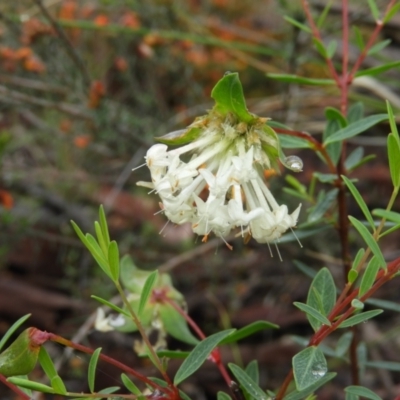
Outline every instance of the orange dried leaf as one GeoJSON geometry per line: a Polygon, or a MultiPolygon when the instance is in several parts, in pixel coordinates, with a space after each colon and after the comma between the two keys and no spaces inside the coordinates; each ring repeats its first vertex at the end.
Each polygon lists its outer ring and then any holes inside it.
{"type": "Polygon", "coordinates": [[[105,88],[102,82],[100,81],[93,81],[90,90],[89,94],[88,107],[93,109],[98,107],[102,98],[104,97],[105,93],[105,88]]]}
{"type": "Polygon", "coordinates": [[[74,138],[74,145],[79,148],[86,148],[89,144],[91,141],[91,137],[88,135],[81,135],[74,138]]]}
{"type": "Polygon", "coordinates": [[[105,26],[109,24],[109,20],[108,16],[104,14],[99,14],[101,15],[96,16],[93,21],[95,25],[100,26],[100,27],[105,26]]]}
{"type": "Polygon", "coordinates": [[[0,203],[3,207],[7,209],[11,209],[13,207],[14,203],[13,197],[12,196],[8,191],[0,189],[0,203]]]}

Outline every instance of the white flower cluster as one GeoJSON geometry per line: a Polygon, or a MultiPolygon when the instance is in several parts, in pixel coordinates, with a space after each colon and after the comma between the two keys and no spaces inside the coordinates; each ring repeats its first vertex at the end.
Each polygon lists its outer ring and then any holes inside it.
{"type": "Polygon", "coordinates": [[[177,224],[190,222],[195,233],[204,237],[203,241],[207,240],[208,235],[212,232],[219,237],[224,238],[235,228],[240,228],[242,235],[250,235],[259,243],[268,243],[280,238],[283,233],[296,225],[301,205],[290,215],[286,205],[279,205],[265,183],[263,176],[263,169],[271,167],[271,162],[266,154],[264,144],[276,149],[278,145],[277,140],[259,130],[248,128],[242,123],[236,125],[225,121],[218,124],[209,124],[195,141],[170,151],[166,144],[155,144],[149,149],[145,158],[151,173],[152,182],[138,182],[138,185],[153,189],[161,198],[160,207],[169,220],[177,224]]]}

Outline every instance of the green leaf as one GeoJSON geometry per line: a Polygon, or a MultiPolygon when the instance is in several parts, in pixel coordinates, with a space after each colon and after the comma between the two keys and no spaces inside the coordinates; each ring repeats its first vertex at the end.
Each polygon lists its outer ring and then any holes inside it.
{"type": "Polygon", "coordinates": [[[328,59],[328,55],[325,47],[323,42],[318,39],[314,37],[313,39],[312,39],[317,51],[324,59],[328,59]]]}
{"type": "Polygon", "coordinates": [[[138,311],[139,318],[140,317],[145,307],[152,292],[152,290],[158,278],[158,270],[155,270],[148,276],[143,287],[142,293],[141,293],[138,311]]]}
{"type": "Polygon", "coordinates": [[[353,333],[351,332],[345,332],[339,339],[336,346],[335,350],[336,356],[340,358],[344,356],[348,350],[352,341],[353,337],[353,333]]]}
{"type": "Polygon", "coordinates": [[[96,220],[94,224],[98,243],[99,243],[101,249],[104,256],[105,257],[107,257],[107,250],[108,246],[106,244],[105,240],[103,236],[102,230],[100,225],[96,220]]]}
{"type": "Polygon", "coordinates": [[[245,101],[242,86],[237,73],[228,73],[216,84],[211,93],[211,97],[215,100],[216,104],[213,109],[223,114],[233,113],[242,121],[247,123],[252,121],[256,118],[248,112],[245,101]]]}
{"type": "Polygon", "coordinates": [[[310,148],[310,142],[304,139],[286,134],[278,134],[280,145],[284,148],[293,148],[297,149],[302,148],[310,148]]]}
{"type": "Polygon", "coordinates": [[[7,341],[20,326],[32,315],[30,314],[26,314],[26,315],[20,318],[15,322],[13,324],[7,331],[2,338],[0,342],[0,349],[1,351],[7,341]]]}
{"type": "Polygon", "coordinates": [[[359,71],[355,74],[356,77],[365,76],[374,76],[382,73],[393,68],[400,67],[400,61],[394,61],[396,62],[392,62],[384,64],[379,66],[366,69],[359,71]]]}
{"type": "Polygon", "coordinates": [[[121,375],[121,379],[125,387],[133,394],[138,395],[137,399],[140,400],[144,400],[146,396],[142,396],[142,393],[138,387],[132,381],[126,374],[122,373],[121,375]]]}
{"type": "Polygon", "coordinates": [[[389,164],[390,172],[393,185],[397,189],[400,185],[400,147],[398,142],[393,134],[394,133],[389,133],[387,140],[387,144],[389,164]]]}
{"type": "Polygon", "coordinates": [[[374,0],[367,0],[373,17],[375,21],[378,21],[379,19],[379,15],[380,13],[378,8],[374,0]]]}
{"type": "Polygon", "coordinates": [[[362,310],[364,307],[364,303],[359,300],[360,299],[353,299],[351,302],[351,306],[356,309],[356,311],[362,310]]]}
{"type": "Polygon", "coordinates": [[[369,389],[361,386],[348,386],[343,390],[347,393],[353,394],[354,395],[361,396],[368,399],[375,400],[382,400],[380,396],[377,395],[369,389]]]}
{"type": "Polygon", "coordinates": [[[331,143],[345,140],[355,136],[365,131],[376,124],[385,120],[388,118],[387,114],[378,114],[369,116],[351,124],[344,128],[338,131],[329,137],[324,143],[325,147],[326,146],[331,143]]]}
{"type": "Polygon", "coordinates": [[[327,372],[327,365],[326,360],[321,350],[315,346],[310,346],[294,356],[292,361],[294,377],[295,379],[296,389],[300,391],[306,389],[317,381],[324,377],[327,372]]]}
{"type": "Polygon", "coordinates": [[[332,174],[315,172],[314,171],[313,176],[316,178],[321,182],[324,183],[334,183],[334,181],[338,179],[338,176],[336,174],[332,174]]]}
{"type": "Polygon", "coordinates": [[[306,313],[308,318],[312,317],[313,318],[317,320],[322,324],[329,326],[331,326],[331,322],[323,315],[317,310],[314,308],[306,304],[299,302],[294,302],[293,304],[298,308],[306,313]]]}
{"type": "Polygon", "coordinates": [[[335,85],[335,81],[332,79],[324,79],[308,78],[290,74],[289,74],[268,73],[267,75],[269,78],[288,83],[295,83],[304,85],[317,86],[324,86],[329,85],[327,86],[335,85]]]}
{"type": "Polygon", "coordinates": [[[106,274],[106,275],[112,279],[109,269],[108,261],[106,259],[103,255],[101,249],[93,236],[89,234],[86,234],[86,246],[91,254],[101,268],[106,274]]]}
{"type": "Polygon", "coordinates": [[[374,255],[370,261],[367,266],[364,272],[361,282],[359,290],[359,297],[363,296],[372,286],[374,284],[379,268],[379,263],[376,257],[374,255]]]}
{"type": "Polygon", "coordinates": [[[400,140],[396,122],[394,114],[391,106],[388,100],[386,103],[388,113],[391,132],[395,137],[399,144],[400,146],[400,140]]]}
{"type": "Polygon", "coordinates": [[[320,28],[322,27],[331,8],[333,1],[334,0],[329,0],[323,10],[320,14],[316,22],[317,27],[320,28]]]}
{"type": "Polygon", "coordinates": [[[15,377],[11,377],[6,380],[10,382],[15,385],[18,386],[36,391],[44,393],[48,393],[53,394],[55,393],[55,390],[51,387],[47,385],[31,381],[26,379],[15,377]]]}
{"type": "Polygon", "coordinates": [[[232,400],[232,398],[227,394],[223,392],[219,391],[217,394],[217,400],[232,400]]]}
{"type": "Polygon", "coordinates": [[[352,269],[348,273],[348,281],[349,283],[353,283],[357,280],[358,276],[359,275],[357,271],[352,269]]]}
{"type": "Polygon", "coordinates": [[[105,211],[103,205],[100,205],[99,210],[99,220],[103,237],[105,242],[106,247],[107,249],[110,243],[110,239],[108,227],[106,218],[105,211]]]}
{"type": "MultiPolygon", "coordinates": [[[[348,123],[346,119],[338,109],[333,107],[326,107],[324,111],[326,119],[329,120],[338,122],[340,126],[340,128],[345,128],[348,124],[348,123]]],[[[329,132],[327,136],[325,132],[325,134],[324,139],[330,136],[333,132],[329,132]]]]}
{"type": "MultiPolygon", "coordinates": [[[[310,286],[307,299],[307,305],[319,311],[323,316],[327,316],[332,309],[336,301],[336,290],[332,275],[328,269],[324,267],[317,274],[313,280],[310,286]]],[[[309,315],[307,315],[308,320],[315,331],[316,331],[321,327],[322,323],[321,321],[309,315]]]]}
{"type": "Polygon", "coordinates": [[[288,16],[284,16],[284,19],[288,22],[301,30],[305,31],[306,32],[311,34],[312,32],[312,30],[306,25],[288,16]]]}
{"type": "Polygon", "coordinates": [[[350,191],[357,203],[360,208],[363,212],[368,222],[370,223],[372,230],[375,230],[375,224],[371,214],[364,200],[359,192],[353,183],[346,176],[342,175],[341,177],[350,191]]]}
{"type": "Polygon", "coordinates": [[[389,45],[391,42],[390,38],[377,43],[373,46],[371,47],[367,53],[368,56],[370,56],[379,52],[389,45]]]}
{"type": "Polygon", "coordinates": [[[199,344],[199,340],[193,335],[189,329],[186,321],[182,315],[173,307],[169,304],[162,304],[159,308],[159,314],[165,330],[168,334],[177,339],[183,342],[188,344],[195,345],[199,344]]]}
{"type": "Polygon", "coordinates": [[[187,358],[190,353],[191,352],[186,351],[182,351],[164,350],[159,350],[158,352],[157,350],[157,355],[162,358],[163,357],[169,358],[172,359],[182,359],[187,358]]]}
{"type": "Polygon", "coordinates": [[[99,348],[98,347],[93,353],[90,359],[89,365],[88,368],[88,383],[89,389],[91,393],[94,393],[95,379],[97,365],[101,350],[103,349],[99,348]]]}
{"type": "Polygon", "coordinates": [[[347,117],[348,123],[353,123],[358,121],[362,119],[364,115],[364,104],[361,102],[356,102],[356,103],[352,105],[349,109],[347,117]]]}
{"type": "Polygon", "coordinates": [[[370,298],[366,300],[365,303],[370,304],[374,306],[378,307],[397,312],[400,312],[400,304],[390,301],[380,299],[370,298]]]}
{"type": "Polygon", "coordinates": [[[342,322],[339,326],[339,328],[344,328],[351,327],[365,321],[374,317],[382,313],[384,311],[382,310],[370,310],[372,311],[368,311],[357,314],[353,316],[342,322]]]}
{"type": "Polygon", "coordinates": [[[245,370],[246,374],[258,385],[259,383],[259,371],[258,362],[257,360],[253,360],[246,366],[245,370]]]}
{"type": "Polygon", "coordinates": [[[64,383],[60,376],[56,375],[58,376],[54,376],[51,380],[51,385],[54,390],[56,394],[67,395],[67,391],[64,383]]]}
{"type": "Polygon", "coordinates": [[[114,282],[117,282],[119,279],[120,268],[120,264],[119,253],[118,244],[114,240],[110,242],[108,249],[108,258],[111,277],[114,282]]]}
{"type": "Polygon", "coordinates": [[[52,361],[48,353],[45,348],[42,346],[40,347],[38,359],[40,364],[49,380],[50,380],[54,377],[59,375],[58,374],[52,361]]]}
{"type": "Polygon", "coordinates": [[[36,328],[27,328],[13,341],[9,347],[0,354],[0,373],[6,377],[21,375],[26,375],[32,371],[36,364],[41,346],[35,340],[32,336],[32,333],[37,332],[36,328]]]}
{"type": "Polygon", "coordinates": [[[332,40],[328,45],[328,47],[326,49],[327,57],[328,59],[332,59],[336,51],[337,47],[337,42],[336,40],[332,40]]]}
{"type": "Polygon", "coordinates": [[[219,332],[208,337],[202,341],[194,348],[190,354],[185,360],[180,367],[177,372],[174,379],[174,384],[178,385],[200,368],[200,367],[209,356],[214,349],[223,339],[231,334],[236,330],[233,329],[223,331],[219,332]]]}
{"type": "Polygon", "coordinates": [[[345,161],[345,169],[349,171],[355,168],[360,161],[362,160],[364,153],[364,148],[360,146],[361,147],[357,147],[354,151],[350,153],[345,161]]]}
{"type": "Polygon", "coordinates": [[[228,366],[244,390],[253,398],[260,400],[267,400],[267,395],[249,375],[238,366],[232,363],[229,363],[228,366]]]}
{"type": "Polygon", "coordinates": [[[309,395],[315,392],[318,388],[323,386],[324,385],[336,376],[338,374],[331,372],[333,373],[328,373],[323,377],[305,389],[300,391],[296,390],[288,395],[284,397],[284,400],[303,400],[309,395]]]}
{"type": "Polygon", "coordinates": [[[375,255],[380,266],[381,267],[385,269],[387,268],[386,262],[380,249],[376,241],[372,235],[362,223],[355,218],[351,216],[349,216],[350,221],[357,230],[373,253],[375,255]]]}
{"type": "Polygon", "coordinates": [[[352,264],[352,270],[355,270],[358,266],[361,260],[365,253],[365,251],[362,247],[361,249],[359,249],[354,260],[352,264]]]}
{"type": "Polygon", "coordinates": [[[269,329],[279,329],[278,325],[265,321],[259,320],[261,321],[256,321],[238,330],[234,333],[225,339],[221,340],[220,345],[230,344],[236,342],[253,334],[262,330],[269,329]]]}
{"type": "Polygon", "coordinates": [[[383,20],[383,25],[387,24],[399,10],[400,8],[400,3],[397,3],[396,5],[395,3],[386,15],[383,20]]]}
{"type": "Polygon", "coordinates": [[[322,218],[332,205],[336,198],[337,197],[338,189],[334,188],[325,194],[321,192],[316,205],[310,209],[311,211],[307,219],[308,222],[314,222],[318,221],[322,218]]]}
{"type": "MultiPolygon", "coordinates": [[[[341,142],[336,142],[330,144],[326,146],[326,149],[328,153],[331,158],[333,163],[337,164],[341,154],[342,144],[341,142]]],[[[334,134],[340,129],[341,129],[340,122],[339,120],[335,119],[329,119],[323,133],[323,141],[324,141],[330,136],[334,134]]],[[[347,125],[347,121],[345,121],[345,126],[347,125]]]]}
{"type": "Polygon", "coordinates": [[[365,46],[364,42],[363,35],[358,27],[353,25],[353,29],[355,36],[355,40],[356,44],[360,50],[363,50],[365,46]]]}
{"type": "Polygon", "coordinates": [[[203,131],[200,127],[190,127],[190,126],[186,129],[171,132],[163,136],[154,138],[159,142],[169,145],[183,145],[191,142],[197,139],[203,131]]]}
{"type": "Polygon", "coordinates": [[[399,362],[379,361],[370,361],[366,363],[367,368],[368,367],[382,369],[384,369],[392,371],[400,372],[400,364],[399,362]]]}
{"type": "Polygon", "coordinates": [[[400,224],[400,213],[392,211],[390,211],[382,209],[374,209],[372,212],[372,214],[378,217],[386,219],[386,220],[391,221],[397,224],[400,224]]]}
{"type": "Polygon", "coordinates": [[[119,313],[129,318],[132,316],[126,311],[110,302],[100,297],[93,295],[91,295],[91,299],[92,298],[105,305],[109,307],[118,313],[119,313]]]}

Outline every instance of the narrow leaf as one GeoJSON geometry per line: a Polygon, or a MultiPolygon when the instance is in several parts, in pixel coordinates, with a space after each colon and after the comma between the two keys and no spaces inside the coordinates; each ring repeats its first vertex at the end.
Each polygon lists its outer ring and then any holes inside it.
{"type": "Polygon", "coordinates": [[[366,366],[369,367],[381,369],[384,369],[392,371],[400,372],[400,364],[399,362],[379,361],[370,361],[366,363],[366,366]]]}
{"type": "Polygon", "coordinates": [[[117,243],[114,240],[110,242],[108,249],[108,259],[111,277],[114,282],[117,282],[119,278],[120,268],[119,251],[117,243]]]}
{"type": "Polygon", "coordinates": [[[267,400],[267,395],[249,375],[239,367],[232,363],[228,363],[229,369],[230,369],[240,384],[247,393],[253,398],[260,400],[267,400]]]}
{"type": "Polygon", "coordinates": [[[215,347],[226,337],[227,337],[235,331],[233,328],[228,330],[222,331],[212,335],[202,341],[194,348],[190,354],[182,364],[178,370],[175,376],[174,380],[174,384],[177,385],[183,381],[191,375],[200,368],[200,367],[208,357],[215,347]]]}
{"type": "Polygon", "coordinates": [[[374,317],[382,313],[384,311],[382,310],[373,310],[369,311],[363,312],[349,318],[343,322],[339,325],[339,328],[344,328],[351,327],[365,321],[374,317]]]}
{"type": "Polygon", "coordinates": [[[319,40],[320,39],[314,38],[313,37],[313,42],[318,52],[324,59],[328,59],[328,56],[324,43],[319,40]]]}
{"type": "Polygon", "coordinates": [[[353,333],[351,332],[345,332],[339,339],[336,346],[335,350],[336,356],[340,358],[344,356],[348,350],[350,346],[351,342],[353,338],[353,333]]]}
{"type": "Polygon", "coordinates": [[[107,222],[105,212],[103,205],[100,205],[99,210],[99,220],[103,237],[105,241],[106,246],[107,248],[110,242],[110,239],[107,222]]]}
{"type": "Polygon", "coordinates": [[[386,101],[387,111],[388,111],[389,121],[391,129],[391,132],[395,137],[399,144],[400,146],[400,140],[396,122],[392,108],[389,102],[390,101],[386,101]]]}
{"type": "Polygon", "coordinates": [[[92,298],[105,305],[109,307],[118,313],[119,313],[129,318],[132,316],[126,311],[110,302],[100,297],[93,295],[91,295],[92,298]]]}
{"type": "Polygon", "coordinates": [[[381,251],[376,241],[372,235],[362,223],[350,215],[349,218],[354,227],[355,227],[366,243],[376,257],[379,264],[382,268],[386,269],[387,267],[385,260],[381,251]]]}
{"type": "Polygon", "coordinates": [[[390,301],[380,299],[370,298],[365,301],[365,303],[370,304],[374,306],[397,312],[400,312],[400,304],[390,301]]]}
{"type": "Polygon", "coordinates": [[[16,377],[11,377],[6,380],[10,382],[15,385],[18,386],[36,391],[44,393],[47,393],[54,394],[55,392],[53,388],[47,385],[31,381],[30,380],[16,377]]]}
{"type": "Polygon", "coordinates": [[[295,75],[288,74],[268,73],[267,75],[269,78],[277,80],[282,82],[302,84],[304,85],[317,86],[334,85],[335,81],[332,79],[320,79],[303,77],[295,75]]]}
{"type": "Polygon", "coordinates": [[[146,397],[142,396],[141,397],[142,393],[138,387],[132,381],[126,374],[122,373],[121,375],[121,379],[125,387],[133,394],[138,395],[138,399],[141,400],[142,400],[146,397]]]}
{"type": "Polygon", "coordinates": [[[232,398],[227,394],[223,392],[219,391],[217,394],[217,400],[232,400],[232,398]]]}
{"type": "Polygon", "coordinates": [[[379,17],[379,10],[377,6],[377,5],[374,0],[367,0],[373,17],[375,21],[378,21],[379,17]]]}
{"type": "Polygon", "coordinates": [[[293,304],[298,308],[303,311],[310,316],[314,318],[323,324],[329,326],[331,326],[331,322],[323,315],[318,311],[312,307],[306,304],[299,302],[294,302],[293,304]]]}
{"type": "Polygon", "coordinates": [[[352,270],[358,269],[357,268],[361,260],[365,253],[365,251],[362,247],[357,253],[352,265],[352,270]]]}
{"type": "Polygon", "coordinates": [[[50,357],[46,349],[42,346],[40,347],[39,353],[38,360],[46,375],[49,379],[50,380],[54,377],[58,375],[53,362],[50,357]]]}
{"type": "Polygon", "coordinates": [[[293,136],[285,134],[278,134],[279,139],[281,147],[284,148],[292,148],[296,149],[303,148],[310,148],[310,142],[302,138],[300,138],[293,136]]]}
{"type": "Polygon", "coordinates": [[[255,382],[256,382],[258,386],[259,382],[259,371],[258,362],[257,360],[253,360],[246,366],[245,370],[246,374],[255,382]]]}
{"type": "Polygon", "coordinates": [[[332,205],[336,198],[337,197],[338,189],[337,190],[336,188],[331,190],[327,193],[319,197],[316,205],[312,208],[307,220],[309,223],[318,221],[322,218],[332,205]]]}
{"type": "Polygon", "coordinates": [[[104,256],[105,257],[107,257],[107,251],[108,247],[103,236],[102,230],[100,225],[96,220],[94,224],[97,240],[104,256]]]}
{"type": "Polygon", "coordinates": [[[365,131],[378,123],[383,121],[388,118],[387,114],[377,114],[375,115],[369,116],[351,124],[344,128],[338,131],[334,134],[329,137],[324,143],[325,146],[332,143],[345,140],[355,136],[365,131]]]}
{"type": "Polygon", "coordinates": [[[349,386],[344,389],[346,393],[349,393],[354,395],[361,396],[368,399],[375,400],[382,400],[382,398],[373,392],[369,389],[361,386],[349,386]]]}
{"type": "Polygon", "coordinates": [[[392,132],[391,134],[388,135],[387,142],[388,155],[390,172],[393,185],[397,189],[400,185],[400,147],[398,142],[392,132]]]}
{"type": "Polygon", "coordinates": [[[367,266],[364,272],[361,282],[359,290],[359,294],[360,298],[362,296],[371,288],[375,281],[379,268],[379,263],[376,257],[374,256],[370,261],[367,266]]]}
{"type": "Polygon", "coordinates": [[[325,376],[327,372],[327,365],[326,360],[321,350],[315,346],[310,346],[294,356],[292,361],[293,367],[293,371],[297,390],[304,390],[325,376]]]}
{"type": "Polygon", "coordinates": [[[311,34],[312,32],[312,30],[306,25],[288,16],[284,16],[284,18],[285,20],[301,30],[302,30],[306,32],[311,34]]]}
{"type": "Polygon", "coordinates": [[[352,182],[346,176],[342,175],[341,177],[350,191],[357,203],[360,208],[363,212],[367,220],[370,224],[372,228],[372,230],[375,230],[375,224],[371,214],[364,200],[358,190],[352,182]]]}
{"type": "Polygon", "coordinates": [[[93,352],[93,353],[90,360],[88,368],[88,383],[89,389],[91,393],[94,393],[95,379],[97,365],[101,350],[103,349],[99,348],[93,352]]]}
{"type": "Polygon", "coordinates": [[[386,15],[383,21],[383,23],[384,25],[388,23],[394,16],[399,11],[400,7],[400,3],[396,3],[398,4],[394,4],[393,6],[386,15]]]}
{"type": "Polygon", "coordinates": [[[152,290],[158,278],[158,270],[155,270],[148,276],[144,284],[142,292],[140,298],[138,313],[139,317],[140,317],[145,307],[152,292],[152,290]]]}
{"type": "Polygon", "coordinates": [[[2,338],[0,342],[0,351],[1,351],[7,341],[20,326],[32,315],[30,314],[28,314],[20,318],[15,322],[13,324],[7,331],[2,338]]]}
{"type": "Polygon", "coordinates": [[[400,224],[400,213],[392,211],[390,211],[382,209],[374,209],[372,212],[372,214],[385,219],[389,221],[391,221],[397,224],[400,224]]]}
{"type": "Polygon", "coordinates": [[[370,56],[379,52],[389,45],[391,42],[390,38],[377,43],[373,46],[370,49],[367,53],[370,56]]]}
{"type": "Polygon", "coordinates": [[[56,375],[51,380],[51,385],[54,390],[56,394],[67,395],[67,391],[64,383],[60,376],[56,375]]]}
{"type": "Polygon", "coordinates": [[[349,109],[348,116],[347,114],[347,119],[349,123],[353,123],[358,121],[362,119],[364,115],[364,104],[361,102],[356,102],[356,103],[352,105],[349,109]]]}
{"type": "Polygon", "coordinates": [[[95,239],[91,234],[86,234],[86,241],[88,250],[101,268],[106,274],[108,276],[112,279],[112,278],[110,274],[108,262],[105,257],[102,253],[101,249],[95,239]]]}
{"type": "Polygon", "coordinates": [[[303,400],[307,398],[310,394],[314,393],[317,389],[321,387],[334,378],[337,374],[332,372],[333,373],[328,373],[323,377],[305,389],[300,391],[296,390],[284,397],[284,400],[303,400]]]}
{"type": "Polygon", "coordinates": [[[328,46],[326,50],[327,55],[328,59],[332,59],[336,51],[337,47],[337,42],[336,40],[332,40],[328,45],[328,46]]]}
{"type": "Polygon", "coordinates": [[[355,34],[355,38],[356,44],[360,50],[363,50],[365,46],[364,42],[363,35],[358,27],[354,26],[353,25],[353,30],[355,34]]]}
{"type": "Polygon", "coordinates": [[[400,61],[394,61],[396,62],[392,62],[384,64],[379,66],[366,69],[359,71],[355,74],[356,77],[365,76],[372,76],[380,74],[390,69],[400,67],[400,61]]]}
{"type": "Polygon", "coordinates": [[[357,271],[352,269],[352,270],[349,271],[348,276],[348,282],[352,284],[353,283],[357,280],[358,276],[359,275],[357,271]]]}
{"type": "Polygon", "coordinates": [[[222,345],[236,342],[253,334],[259,331],[267,329],[279,329],[278,325],[265,321],[256,321],[240,329],[220,342],[220,345],[222,345]]]}

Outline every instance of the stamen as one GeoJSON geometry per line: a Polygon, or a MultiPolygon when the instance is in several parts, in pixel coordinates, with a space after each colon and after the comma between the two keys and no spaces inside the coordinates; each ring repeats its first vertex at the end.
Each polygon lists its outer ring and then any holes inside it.
{"type": "Polygon", "coordinates": [[[164,224],[163,228],[159,231],[160,236],[164,230],[170,222],[170,220],[167,220],[168,221],[164,224]]]}
{"type": "Polygon", "coordinates": [[[269,243],[268,241],[267,244],[270,254],[271,258],[273,258],[273,254],[269,243]]]}
{"type": "Polygon", "coordinates": [[[280,261],[282,262],[283,260],[280,253],[277,243],[276,239],[274,242],[274,246],[275,245],[280,261]]]}
{"type": "Polygon", "coordinates": [[[144,166],[146,166],[146,163],[143,164],[138,166],[132,169],[132,171],[134,171],[144,166]]]}
{"type": "Polygon", "coordinates": [[[292,228],[293,227],[289,227],[292,233],[296,239],[301,249],[302,247],[303,249],[303,246],[300,241],[299,239],[292,228]]]}

